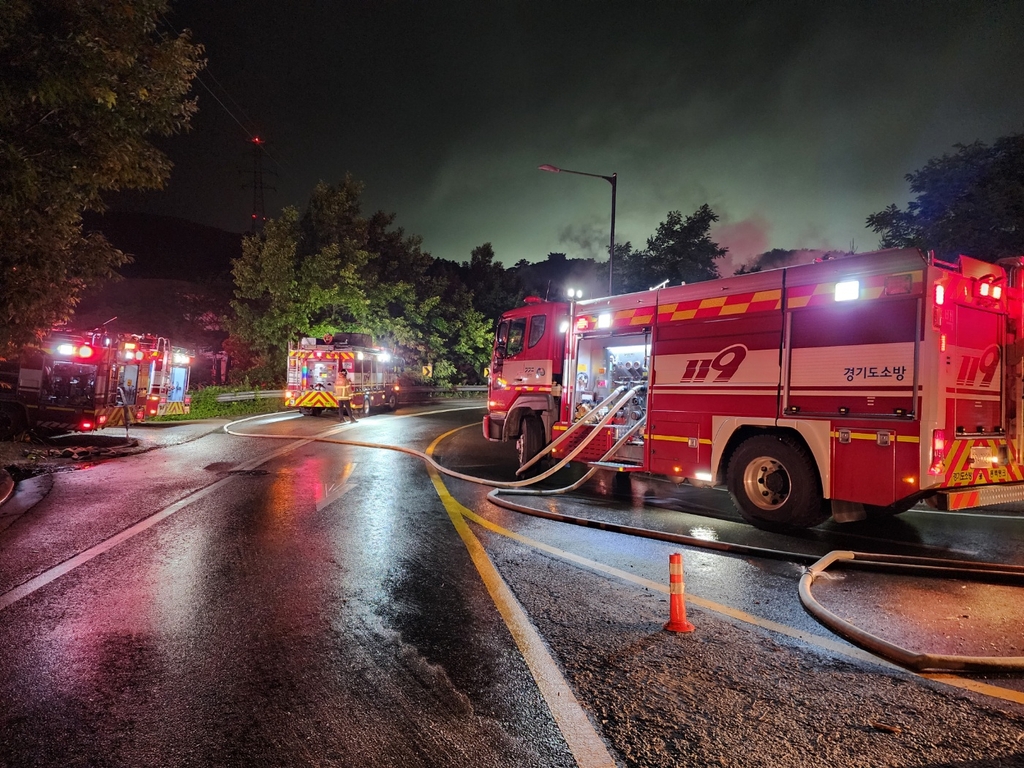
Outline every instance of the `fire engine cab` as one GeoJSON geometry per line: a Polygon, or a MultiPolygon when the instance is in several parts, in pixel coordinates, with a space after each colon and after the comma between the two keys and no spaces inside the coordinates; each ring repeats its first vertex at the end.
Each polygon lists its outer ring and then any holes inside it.
{"type": "Polygon", "coordinates": [[[334,395],[334,384],[341,370],[345,370],[353,391],[352,408],[368,414],[374,409],[395,410],[398,405],[400,388],[399,379],[402,361],[388,350],[373,345],[372,337],[366,334],[348,333],[303,338],[296,344],[289,343],[285,406],[299,409],[302,414],[318,416],[326,409],[338,409],[338,402],[334,395]]]}
{"type": "Polygon", "coordinates": [[[30,429],[43,433],[86,432],[102,428],[112,413],[118,410],[116,392],[116,346],[113,339],[102,331],[75,332],[71,331],[55,331],[38,344],[24,347],[17,357],[0,361],[0,439],[8,439],[30,429]]]}
{"type": "Polygon", "coordinates": [[[831,516],[841,522],[900,512],[923,500],[942,510],[957,510],[1024,499],[1024,468],[1022,464],[1021,377],[1024,258],[992,264],[964,256],[948,264],[913,249],[874,252],[693,284],[567,304],[532,300],[502,316],[494,346],[484,436],[492,440],[516,440],[524,466],[543,450],[620,472],[647,472],[702,486],[726,485],[744,519],[764,527],[812,527],[831,516]]]}

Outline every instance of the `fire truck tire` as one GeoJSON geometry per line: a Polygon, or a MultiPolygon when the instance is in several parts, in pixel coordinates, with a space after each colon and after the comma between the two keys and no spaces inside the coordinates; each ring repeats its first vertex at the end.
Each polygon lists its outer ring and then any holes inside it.
{"type": "Polygon", "coordinates": [[[394,412],[397,408],[398,402],[396,394],[392,392],[389,396],[387,403],[388,411],[394,412]]]}
{"type": "Polygon", "coordinates": [[[768,529],[812,527],[826,520],[830,514],[822,495],[818,474],[811,455],[805,447],[793,438],[782,436],[760,435],[748,439],[739,445],[733,455],[728,467],[727,484],[737,507],[743,518],[755,526],[768,529]]]}
{"type": "Polygon", "coordinates": [[[315,407],[311,409],[311,416],[317,417],[321,415],[324,409],[321,407],[315,407]]]}
{"type": "MultiPolygon", "coordinates": [[[[542,450],[545,444],[545,438],[543,422],[537,415],[531,414],[523,418],[520,428],[520,435],[517,441],[518,460],[521,467],[542,450]]],[[[539,471],[541,462],[533,465],[530,469],[539,471]]]]}
{"type": "Polygon", "coordinates": [[[362,412],[364,416],[369,416],[371,413],[371,395],[368,393],[364,395],[362,412]]]}

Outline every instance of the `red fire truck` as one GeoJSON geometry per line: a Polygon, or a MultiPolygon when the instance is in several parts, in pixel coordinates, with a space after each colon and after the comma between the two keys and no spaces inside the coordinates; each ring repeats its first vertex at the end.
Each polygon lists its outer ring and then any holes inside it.
{"type": "Polygon", "coordinates": [[[320,338],[310,337],[302,338],[298,344],[289,344],[285,406],[299,409],[305,415],[320,415],[324,409],[338,409],[338,403],[333,394],[334,386],[339,370],[344,369],[353,388],[352,408],[368,414],[374,409],[385,409],[393,411],[397,408],[400,390],[399,377],[402,361],[389,350],[373,345],[372,337],[366,334],[349,333],[345,334],[327,334],[320,338]]]}
{"type": "Polygon", "coordinates": [[[116,345],[114,340],[101,330],[85,332],[54,331],[39,344],[25,347],[16,357],[0,361],[0,439],[8,439],[30,429],[43,433],[57,433],[73,431],[87,432],[104,427],[112,414],[119,411],[116,389],[116,345]]]}
{"type": "MultiPolygon", "coordinates": [[[[117,360],[117,383],[131,419],[135,422],[142,422],[148,417],[189,413],[191,399],[188,391],[191,357],[187,349],[173,346],[167,338],[149,334],[124,334],[118,339],[117,360]]],[[[115,425],[123,421],[123,413],[111,414],[109,425],[115,425]]]]}
{"type": "Polygon", "coordinates": [[[621,472],[648,472],[701,486],[725,485],[745,519],[762,527],[811,527],[831,517],[842,522],[901,512],[923,499],[940,510],[957,510],[1024,499],[1024,469],[1022,465],[1021,378],[1024,258],[993,264],[962,256],[952,265],[913,249],[874,252],[694,284],[566,304],[532,300],[502,316],[495,342],[483,432],[489,440],[517,440],[523,465],[547,446],[556,458],[582,448],[574,458],[621,472]]]}

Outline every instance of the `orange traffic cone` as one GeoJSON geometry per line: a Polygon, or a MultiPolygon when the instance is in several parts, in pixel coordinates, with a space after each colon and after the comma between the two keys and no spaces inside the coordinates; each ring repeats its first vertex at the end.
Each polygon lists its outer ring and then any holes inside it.
{"type": "Polygon", "coordinates": [[[690,632],[696,628],[687,620],[684,593],[685,589],[683,571],[682,555],[678,553],[670,554],[670,619],[664,629],[675,632],[690,632]]]}

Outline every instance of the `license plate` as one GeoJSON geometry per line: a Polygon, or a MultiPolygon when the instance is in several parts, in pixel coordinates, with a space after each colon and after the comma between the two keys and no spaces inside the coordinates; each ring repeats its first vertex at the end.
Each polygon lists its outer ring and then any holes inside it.
{"type": "Polygon", "coordinates": [[[993,456],[991,447],[985,446],[977,446],[970,449],[970,455],[973,465],[991,465],[993,456]]]}

